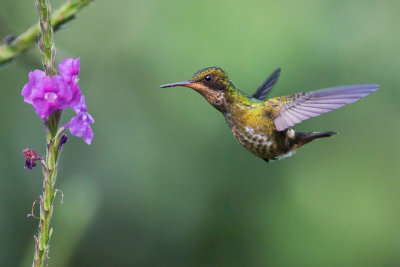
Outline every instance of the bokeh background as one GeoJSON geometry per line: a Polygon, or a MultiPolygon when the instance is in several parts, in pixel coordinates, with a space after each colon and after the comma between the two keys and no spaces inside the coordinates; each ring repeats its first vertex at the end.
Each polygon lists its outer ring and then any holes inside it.
{"type": "MultiPolygon", "coordinates": [[[[95,117],[93,145],[87,146],[80,138],[70,137],[63,150],[56,187],[65,193],[64,205],[56,200],[49,266],[400,266],[400,121],[399,116],[400,28],[400,1],[152,1],[96,1],[80,13],[77,19],[56,33],[57,62],[66,57],[81,57],[80,86],[86,96],[89,112],[95,117]],[[188,88],[158,89],[158,85],[190,78],[195,71],[206,66],[219,66],[226,70],[235,84],[244,91],[252,93],[276,67],[282,67],[282,76],[271,95],[275,96],[339,85],[362,83],[380,83],[381,89],[356,103],[297,125],[294,129],[303,131],[336,130],[341,134],[332,138],[313,142],[300,150],[291,158],[268,164],[249,153],[237,143],[221,115],[196,93],[188,88]]],[[[42,66],[39,51],[34,47],[0,70],[0,167],[0,266],[30,266],[33,254],[33,236],[37,231],[37,220],[26,217],[41,191],[42,181],[40,168],[30,171],[23,168],[22,149],[29,147],[45,154],[44,127],[30,105],[24,103],[19,91],[28,79],[28,72],[42,66]]],[[[11,33],[20,33],[38,20],[33,0],[0,1],[0,39],[11,33]]],[[[63,1],[51,1],[54,9],[63,1]]],[[[65,112],[65,122],[73,112],[65,112]]]]}

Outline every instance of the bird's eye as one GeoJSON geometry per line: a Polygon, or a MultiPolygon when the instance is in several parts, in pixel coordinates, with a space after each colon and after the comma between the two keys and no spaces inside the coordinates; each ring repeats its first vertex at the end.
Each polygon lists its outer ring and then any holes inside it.
{"type": "Polygon", "coordinates": [[[202,79],[206,82],[210,82],[211,81],[213,77],[211,75],[207,75],[202,79]]]}

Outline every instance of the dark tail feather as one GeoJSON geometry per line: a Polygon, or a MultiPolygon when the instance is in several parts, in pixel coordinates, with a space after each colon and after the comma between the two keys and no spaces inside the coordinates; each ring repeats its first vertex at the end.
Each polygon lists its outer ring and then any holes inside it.
{"type": "Polygon", "coordinates": [[[294,143],[294,147],[297,148],[314,140],[315,139],[329,137],[337,134],[337,132],[331,131],[327,131],[323,132],[308,132],[310,133],[297,132],[295,138],[294,143]]]}

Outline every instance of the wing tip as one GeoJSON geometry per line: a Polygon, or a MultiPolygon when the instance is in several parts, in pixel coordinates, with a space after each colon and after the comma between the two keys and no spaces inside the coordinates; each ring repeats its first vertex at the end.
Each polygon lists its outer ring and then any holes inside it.
{"type": "Polygon", "coordinates": [[[380,87],[380,85],[378,84],[371,84],[373,91],[377,91],[380,87]]]}
{"type": "Polygon", "coordinates": [[[277,81],[280,75],[281,69],[279,66],[278,68],[274,70],[266,80],[256,91],[252,96],[254,98],[261,100],[265,99],[269,92],[275,84],[277,81]]]}
{"type": "Polygon", "coordinates": [[[373,92],[379,89],[380,87],[380,85],[378,84],[359,84],[358,86],[363,88],[361,89],[371,90],[371,92],[373,92]]]}

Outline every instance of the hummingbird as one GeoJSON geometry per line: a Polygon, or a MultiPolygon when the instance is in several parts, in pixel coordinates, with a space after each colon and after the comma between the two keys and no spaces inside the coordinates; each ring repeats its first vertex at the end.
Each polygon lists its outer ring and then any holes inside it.
{"type": "Polygon", "coordinates": [[[354,102],[379,89],[379,84],[359,84],[327,88],[303,93],[297,93],[287,96],[268,98],[269,93],[277,81],[281,72],[280,68],[276,69],[251,96],[237,88],[232,82],[225,71],[218,67],[208,67],[196,72],[191,79],[159,86],[161,88],[180,86],[192,88],[199,93],[216,109],[222,113],[234,136],[247,150],[267,162],[291,156],[296,149],[316,139],[329,137],[337,133],[333,131],[311,132],[297,132],[290,127],[302,121],[322,114],[354,102]]]}

